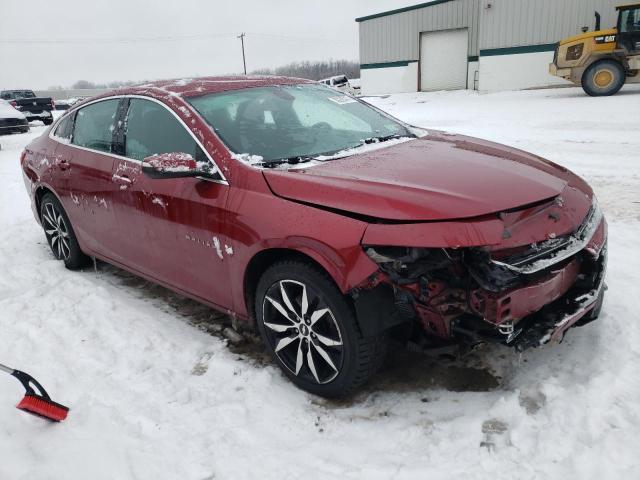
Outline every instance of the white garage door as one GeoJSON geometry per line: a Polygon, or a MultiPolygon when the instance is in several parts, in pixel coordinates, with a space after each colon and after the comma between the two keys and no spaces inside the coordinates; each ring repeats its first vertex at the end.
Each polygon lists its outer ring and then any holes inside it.
{"type": "Polygon", "coordinates": [[[421,91],[446,90],[463,89],[467,88],[468,48],[468,29],[462,29],[421,33],[420,69],[421,91]]]}

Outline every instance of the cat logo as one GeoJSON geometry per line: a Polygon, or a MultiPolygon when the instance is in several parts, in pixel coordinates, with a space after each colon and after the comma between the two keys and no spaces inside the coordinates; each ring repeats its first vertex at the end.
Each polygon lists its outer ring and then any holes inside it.
{"type": "Polygon", "coordinates": [[[605,36],[601,36],[595,37],[596,44],[612,43],[616,41],[616,36],[614,35],[607,35],[605,36]]]}

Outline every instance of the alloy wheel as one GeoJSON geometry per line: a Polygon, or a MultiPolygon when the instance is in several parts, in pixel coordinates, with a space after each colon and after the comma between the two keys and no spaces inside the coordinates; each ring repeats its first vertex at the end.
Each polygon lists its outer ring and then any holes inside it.
{"type": "Polygon", "coordinates": [[[57,259],[62,260],[66,260],[70,257],[71,251],[70,247],[69,230],[62,214],[55,204],[51,203],[45,203],[42,214],[42,221],[46,236],[50,247],[57,259]]]}
{"type": "Polygon", "coordinates": [[[292,373],[298,377],[317,384],[326,384],[335,379],[340,372],[343,363],[344,349],[339,327],[331,309],[319,293],[309,286],[299,281],[286,279],[274,283],[268,290],[263,300],[262,319],[266,335],[271,347],[283,365],[292,373]]]}

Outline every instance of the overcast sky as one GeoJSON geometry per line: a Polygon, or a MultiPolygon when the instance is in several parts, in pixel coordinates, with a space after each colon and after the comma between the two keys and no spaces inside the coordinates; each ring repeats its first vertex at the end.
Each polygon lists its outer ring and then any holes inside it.
{"type": "Polygon", "coordinates": [[[410,0],[238,0],[231,1],[203,0],[154,1],[148,0],[28,0],[3,0],[0,12],[0,88],[45,88],[56,85],[68,86],[81,79],[96,82],[120,80],[141,80],[243,72],[240,42],[235,36],[242,32],[248,33],[245,40],[248,70],[279,66],[292,61],[334,59],[358,59],[358,30],[356,17],[417,3],[410,0]]]}

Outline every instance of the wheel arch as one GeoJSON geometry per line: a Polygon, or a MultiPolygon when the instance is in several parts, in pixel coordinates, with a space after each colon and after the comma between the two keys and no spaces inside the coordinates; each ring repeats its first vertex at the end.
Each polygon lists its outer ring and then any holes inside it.
{"type": "Polygon", "coordinates": [[[303,251],[298,249],[283,247],[266,248],[258,252],[250,260],[245,270],[243,282],[243,289],[245,305],[250,319],[255,319],[255,313],[254,302],[257,285],[264,272],[272,265],[280,261],[293,260],[298,260],[312,265],[327,273],[341,291],[340,285],[343,281],[336,268],[331,266],[327,260],[317,253],[309,250],[303,251]]]}
{"type": "Polygon", "coordinates": [[[59,197],[52,188],[44,184],[42,184],[37,186],[34,192],[34,199],[38,217],[39,220],[41,220],[41,205],[42,199],[48,192],[54,196],[60,201],[59,197]]]}

